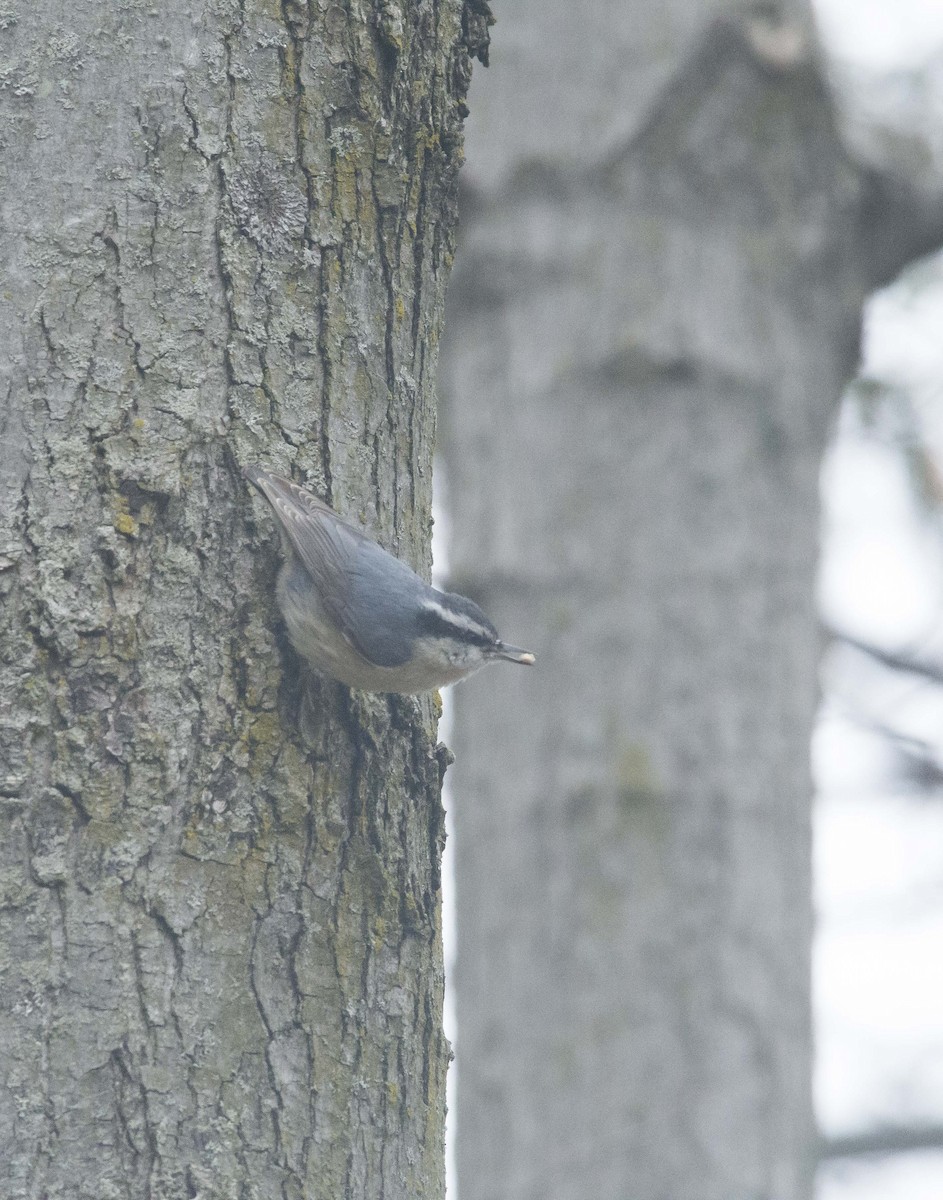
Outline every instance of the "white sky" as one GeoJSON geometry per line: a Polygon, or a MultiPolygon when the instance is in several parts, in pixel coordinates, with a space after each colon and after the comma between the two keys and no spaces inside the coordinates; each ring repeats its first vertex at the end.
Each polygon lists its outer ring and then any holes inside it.
{"type": "MultiPolygon", "coordinates": [[[[904,455],[846,429],[828,456],[823,472],[823,489],[829,505],[827,540],[820,573],[820,606],[826,623],[890,649],[902,649],[905,641],[925,634],[939,623],[940,602],[943,597],[943,564],[939,560],[939,529],[919,520],[914,490],[904,455]]],[[[943,330],[943,305],[936,311],[943,330]]],[[[943,357],[943,333],[939,340],[943,357]]]]}
{"type": "Polygon", "coordinates": [[[943,0],[812,0],[822,37],[833,55],[877,69],[890,70],[907,65],[920,65],[943,51],[943,0]]]}
{"type": "Polygon", "coordinates": [[[820,1200],[941,1200],[940,1178],[938,1156],[925,1152],[899,1155],[892,1160],[887,1159],[870,1162],[860,1160],[833,1163],[827,1170],[828,1178],[820,1200]]]}
{"type": "MultiPolygon", "coordinates": [[[[822,670],[827,702],[812,751],[820,794],[816,817],[816,867],[819,928],[815,952],[817,1047],[816,1091],[820,1119],[827,1131],[853,1130],[872,1123],[943,1118],[943,802],[895,794],[887,776],[891,757],[883,742],[854,718],[874,719],[943,746],[943,697],[912,680],[897,679],[833,653],[822,670]]],[[[825,524],[820,590],[825,621],[893,650],[916,646],[943,659],[943,559],[940,523],[921,513],[904,454],[869,437],[850,408],[823,472],[825,524]]],[[[915,433],[924,438],[938,464],[943,463],[943,264],[936,262],[910,272],[910,276],[872,299],[865,316],[864,374],[906,389],[915,415],[915,433]]],[[[943,63],[943,0],[814,0],[826,48],[839,59],[882,73],[943,63]]],[[[926,1153],[832,1162],[820,1172],[819,1200],[939,1200],[943,1195],[943,1153],[926,1153]]]]}

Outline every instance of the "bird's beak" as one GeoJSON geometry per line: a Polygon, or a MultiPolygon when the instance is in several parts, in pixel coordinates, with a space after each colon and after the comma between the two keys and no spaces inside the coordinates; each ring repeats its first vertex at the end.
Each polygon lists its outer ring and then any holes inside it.
{"type": "Polygon", "coordinates": [[[528,651],[500,642],[495,646],[495,654],[499,657],[518,664],[525,665],[533,665],[535,662],[535,655],[528,651]]]}

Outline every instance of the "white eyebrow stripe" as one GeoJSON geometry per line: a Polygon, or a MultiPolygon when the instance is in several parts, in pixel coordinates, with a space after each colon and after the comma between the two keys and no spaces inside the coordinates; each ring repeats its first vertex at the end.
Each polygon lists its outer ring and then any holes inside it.
{"type": "Polygon", "coordinates": [[[420,605],[428,611],[434,612],[446,623],[458,630],[476,633],[480,636],[490,638],[491,632],[467,614],[445,608],[433,599],[425,598],[420,605]]]}

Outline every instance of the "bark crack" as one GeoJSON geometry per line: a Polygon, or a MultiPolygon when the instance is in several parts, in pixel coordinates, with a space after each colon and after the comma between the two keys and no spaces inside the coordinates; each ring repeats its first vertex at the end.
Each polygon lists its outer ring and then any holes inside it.
{"type": "Polygon", "coordinates": [[[112,207],[106,212],[105,227],[95,235],[110,252],[114,266],[113,295],[119,331],[124,335],[131,349],[131,358],[139,379],[145,377],[145,370],[141,360],[141,344],[128,324],[126,307],[121,284],[122,268],[120,247],[115,235],[118,228],[118,211],[112,207]]]}

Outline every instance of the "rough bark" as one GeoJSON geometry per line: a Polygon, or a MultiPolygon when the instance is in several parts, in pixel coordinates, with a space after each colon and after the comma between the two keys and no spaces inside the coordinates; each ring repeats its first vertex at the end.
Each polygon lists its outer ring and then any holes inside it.
{"type": "Polygon", "coordinates": [[[470,53],[483,52],[487,21],[455,0],[347,4],[234,2],[156,5],[13,1],[0,13],[3,409],[0,418],[0,967],[2,971],[0,1141],[4,1198],[441,1197],[445,1066],[439,912],[440,782],[433,706],[356,695],[306,678],[278,633],[273,591],[278,555],[274,526],[238,475],[247,461],[294,473],[420,568],[428,567],[434,368],[450,259],[470,53]]]}
{"type": "Polygon", "coordinates": [[[811,1109],[809,739],[816,703],[817,630],[814,603],[820,459],[843,383],[855,365],[860,306],[867,288],[930,237],[926,222],[898,227],[887,196],[917,212],[907,191],[860,168],[842,149],[802,4],[722,12],[726,3],[550,5],[522,2],[501,6],[492,71],[476,96],[469,146],[470,189],[443,359],[444,427],[455,584],[477,590],[503,632],[537,650],[536,670],[468,684],[456,692],[457,1154],[460,1200],[802,1200],[810,1195],[816,1143],[811,1109]],[[517,78],[537,80],[518,95],[517,78]]]}

